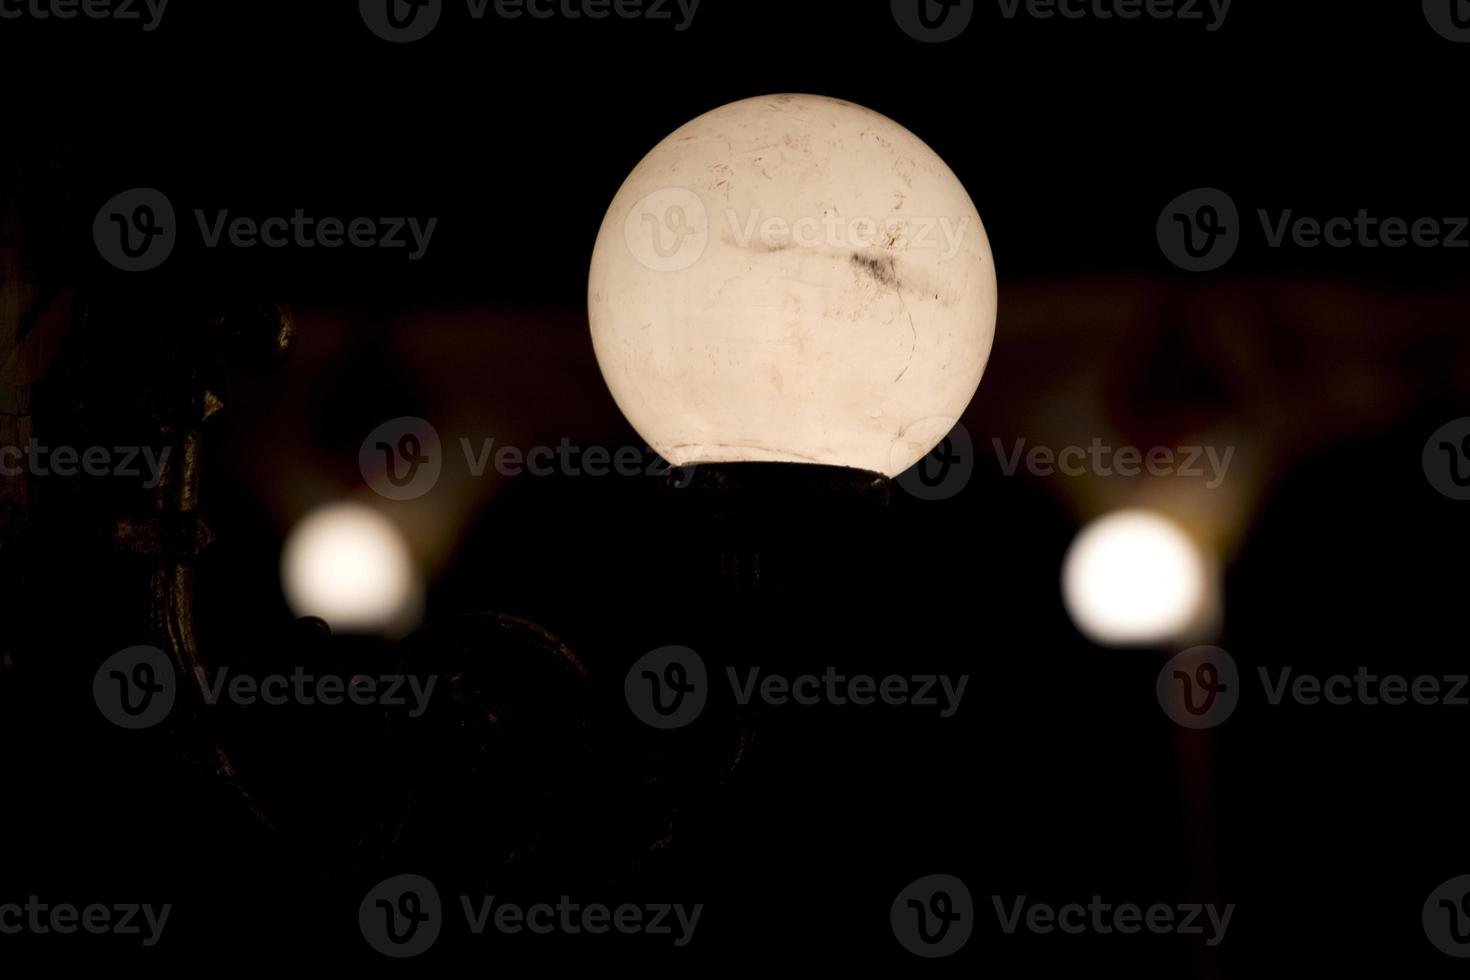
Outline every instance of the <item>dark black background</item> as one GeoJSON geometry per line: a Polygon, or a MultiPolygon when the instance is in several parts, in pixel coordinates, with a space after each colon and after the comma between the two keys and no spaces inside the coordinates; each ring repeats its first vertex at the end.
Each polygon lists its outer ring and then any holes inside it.
{"type": "MultiPolygon", "coordinates": [[[[1470,51],[1431,32],[1418,5],[1235,2],[1226,23],[1006,21],[987,3],[961,40],[931,47],[905,37],[884,2],[704,0],[690,31],[643,22],[469,22],[455,5],[429,40],[393,47],[367,33],[352,3],[173,2],[156,34],[118,24],[0,22],[0,83],[7,114],[0,166],[64,276],[141,322],[185,296],[266,296],[299,308],[305,346],[314,311],[361,328],[319,376],[233,378],[233,412],[218,428],[208,512],[220,539],[201,567],[201,637],[240,658],[289,664],[298,644],[274,575],[282,534],[260,488],[289,478],[246,435],[295,423],[349,476],[364,432],[429,402],[422,379],[395,376],[383,325],[445,311],[515,310],[528,352],[475,391],[498,417],[578,416],[595,437],[637,443],[588,369],[583,308],[588,257],[607,204],[643,153],[684,121],[725,102],[774,91],[831,94],[891,115],[928,142],[963,179],[984,220],[999,266],[1001,313],[982,409],[1048,372],[1045,350],[1008,333],[1010,295],[1126,280],[1176,299],[1206,287],[1230,298],[1300,280],[1406,299],[1441,296],[1461,325],[1466,252],[1267,250],[1254,235],[1225,272],[1191,278],[1160,255],[1153,224],[1165,202],[1197,185],[1226,188],[1241,207],[1410,216],[1465,214],[1462,104],[1470,51]],[[108,269],[89,249],[90,217],[117,190],[160,187],[178,204],[255,213],[438,215],[441,223],[427,259],[323,252],[181,253],[143,283],[108,269]],[[305,417],[251,421],[289,384],[308,391],[305,417]]],[[[1102,651],[1074,632],[1061,605],[1056,575],[1077,518],[1034,481],[1005,478],[983,452],[976,478],[959,498],[928,506],[900,495],[887,518],[789,544],[825,557],[768,624],[723,609],[704,592],[693,542],[649,483],[520,482],[462,534],[429,598],[431,624],[485,608],[527,614],[563,637],[592,668],[596,749],[568,764],[568,807],[553,823],[602,842],[511,876],[522,892],[706,903],[703,924],[690,949],[655,942],[452,936],[407,970],[515,971],[585,966],[745,974],[763,969],[975,971],[1021,977],[1088,963],[1171,977],[1398,966],[1426,976],[1455,968],[1424,939],[1419,908],[1434,886],[1470,868],[1461,812],[1466,708],[1268,708],[1255,696],[1212,738],[1182,734],[1158,709],[1153,686],[1164,652],[1102,651]],[[622,671],[643,651],[667,642],[736,651],[758,662],[973,675],[964,710],[951,721],[905,710],[776,712],[735,781],[694,798],[667,848],[631,859],[658,803],[636,774],[663,751],[619,715],[622,671]],[[1040,901],[1231,901],[1239,907],[1221,950],[1187,939],[1002,935],[989,897],[1024,895],[1040,901]],[[957,957],[925,963],[893,942],[887,906],[913,878],[942,871],[965,879],[977,901],[977,934],[957,957]]],[[[357,845],[381,762],[407,751],[360,718],[338,731],[312,719],[282,720],[264,757],[287,829],[264,835],[159,739],[127,737],[98,719],[88,691],[97,662],[138,639],[136,574],[90,534],[106,507],[66,490],[40,488],[35,526],[2,554],[11,663],[0,675],[0,900],[174,902],[163,946],[138,952],[126,941],[0,936],[0,963],[37,958],[151,959],[170,971],[237,964],[384,969],[356,931],[356,900],[384,875],[414,869],[481,894],[505,883],[476,840],[478,815],[427,826],[404,853],[357,845]]],[[[1418,463],[1428,433],[1464,411],[1464,340],[1390,319],[1369,329],[1417,338],[1405,359],[1425,372],[1420,390],[1357,431],[1336,434],[1275,476],[1228,571],[1223,644],[1242,665],[1293,663],[1302,671],[1463,672],[1464,508],[1432,491],[1418,463]]],[[[1172,373],[1167,359],[1110,407],[1118,417],[1149,416],[1152,379],[1189,389],[1193,362],[1172,373]]],[[[1350,330],[1291,339],[1286,358],[1335,361],[1363,337],[1350,330]]],[[[329,656],[354,664],[396,654],[342,640],[329,656]]],[[[1248,427],[1289,423],[1263,410],[1246,415],[1248,427]]]]}

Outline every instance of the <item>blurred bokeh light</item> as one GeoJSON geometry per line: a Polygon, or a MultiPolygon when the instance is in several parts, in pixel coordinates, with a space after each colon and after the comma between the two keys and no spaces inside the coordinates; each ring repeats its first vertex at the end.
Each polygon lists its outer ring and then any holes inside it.
{"type": "Polygon", "coordinates": [[[299,616],[321,617],[337,632],[398,635],[413,628],[422,612],[423,592],[407,543],[394,524],[371,507],[351,501],[322,506],[307,514],[289,533],[282,555],[282,586],[292,610],[299,616]]]}
{"type": "Polygon", "coordinates": [[[1112,513],[1091,523],[1078,534],[1065,559],[1062,578],[1063,594],[1067,609],[1078,628],[1093,641],[1110,646],[1146,646],[1184,639],[1200,622],[1208,610],[1210,589],[1208,563],[1197,545],[1178,524],[1158,513],[1141,508],[1112,513]]]}

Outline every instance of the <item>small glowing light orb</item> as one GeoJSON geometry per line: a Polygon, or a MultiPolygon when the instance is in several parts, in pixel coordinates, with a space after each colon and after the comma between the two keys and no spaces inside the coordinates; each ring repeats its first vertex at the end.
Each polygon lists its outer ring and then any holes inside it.
{"type": "Polygon", "coordinates": [[[412,628],[421,609],[422,591],[408,545],[395,525],[373,508],[358,503],[335,503],[313,510],[290,531],[282,554],[282,582],[287,601],[297,616],[314,616],[326,620],[334,631],[353,633],[398,634],[412,628]]]}
{"type": "Polygon", "coordinates": [[[1064,601],[1076,626],[1093,641],[1112,646],[1157,644],[1183,638],[1207,616],[1210,593],[1208,563],[1195,542],[1174,521],[1152,511],[1137,509],[1117,512],[1091,523],[1078,534],[1064,561],[1062,583],[1064,601]]]}
{"type": "Polygon", "coordinates": [[[992,345],[997,309],[995,269],[985,229],[962,183],[938,155],[902,125],[859,105],[812,95],[774,95],[727,104],[689,122],[658,144],[632,171],[611,204],[596,242],[589,277],[589,315],[593,345],[605,380],[621,411],[650,446],[673,465],[728,462],[788,462],[842,466],[895,475],[924,457],[953,428],[978,387],[992,345]]]}

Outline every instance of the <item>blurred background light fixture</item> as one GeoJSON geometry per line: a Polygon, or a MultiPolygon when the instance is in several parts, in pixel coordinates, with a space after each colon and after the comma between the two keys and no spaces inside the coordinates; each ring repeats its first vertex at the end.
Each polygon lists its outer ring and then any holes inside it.
{"type": "Polygon", "coordinates": [[[1109,646],[1149,646],[1187,639],[1212,614],[1211,566],[1197,544],[1177,523],[1159,513],[1144,509],[1128,509],[1109,514],[1084,527],[1071,545],[1063,563],[1062,587],[1065,604],[1077,628],[1092,641],[1109,646]]]}
{"type": "Polygon", "coordinates": [[[422,587],[408,544],[394,523],[372,508],[354,501],[328,504],[311,511],[292,528],[283,548],[281,577],[288,604],[297,616],[320,617],[336,632],[396,636],[404,634],[416,626],[422,607],[422,587]]]}
{"type": "Polygon", "coordinates": [[[852,103],[810,95],[774,95],[732,103],[700,116],[665,138],[637,165],[614,198],[596,242],[588,280],[591,336],[603,376],[620,409],[647,444],[672,464],[812,463],[896,476],[923,457],[951,430],[976,391],[991,349],[997,308],[995,268],[981,219],[960,181],[935,152],[897,122],[852,103]]]}

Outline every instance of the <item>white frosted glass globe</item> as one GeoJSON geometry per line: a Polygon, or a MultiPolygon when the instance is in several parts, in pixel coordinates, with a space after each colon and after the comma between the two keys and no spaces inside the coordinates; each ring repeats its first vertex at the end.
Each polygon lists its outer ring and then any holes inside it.
{"type": "Polygon", "coordinates": [[[950,431],[975,393],[991,349],[997,308],[994,264],[979,214],[953,171],[915,135],[879,113],[836,99],[806,95],[774,95],[728,104],[687,123],[656,146],[635,168],[616,195],[597,238],[589,279],[589,314],[594,348],[606,383],[621,410],[649,446],[675,466],[714,462],[795,462],[843,466],[896,475],[918,461],[950,431]]]}
{"type": "Polygon", "coordinates": [[[395,525],[371,507],[355,503],[335,503],[314,509],[292,528],[282,553],[282,586],[291,609],[297,616],[314,616],[326,620],[333,630],[353,633],[398,634],[412,628],[422,603],[422,589],[407,543],[395,525]]]}
{"type": "Polygon", "coordinates": [[[1157,644],[1183,638],[1207,616],[1210,591],[1208,564],[1199,548],[1180,526],[1162,515],[1142,508],[1116,512],[1092,522],[1077,535],[1064,560],[1062,582],[1065,605],[1079,630],[1097,643],[1116,646],[1157,644]]]}

